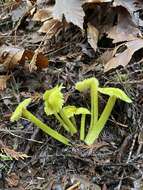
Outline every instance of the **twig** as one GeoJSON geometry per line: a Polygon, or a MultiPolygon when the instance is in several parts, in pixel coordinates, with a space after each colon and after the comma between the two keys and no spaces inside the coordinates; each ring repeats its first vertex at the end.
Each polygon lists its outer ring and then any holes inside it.
{"type": "Polygon", "coordinates": [[[131,158],[132,154],[135,144],[137,136],[137,134],[135,134],[133,140],[132,145],[130,149],[129,155],[126,163],[130,163],[129,162],[131,158]]]}

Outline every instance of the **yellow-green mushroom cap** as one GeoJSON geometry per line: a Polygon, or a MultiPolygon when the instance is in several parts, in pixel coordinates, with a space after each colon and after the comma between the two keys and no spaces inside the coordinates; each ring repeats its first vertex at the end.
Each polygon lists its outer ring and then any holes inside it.
{"type": "Polygon", "coordinates": [[[85,115],[90,114],[90,111],[87,109],[83,107],[79,107],[81,108],[77,108],[75,115],[80,115],[81,114],[85,115]]]}
{"type": "Polygon", "coordinates": [[[62,85],[58,86],[57,84],[57,86],[51,89],[46,91],[43,96],[43,98],[45,101],[45,108],[44,108],[46,113],[48,114],[46,115],[50,115],[56,112],[59,112],[61,110],[64,103],[64,98],[62,93],[61,90],[63,88],[62,85]]]}
{"type": "Polygon", "coordinates": [[[25,108],[31,103],[32,99],[31,98],[27,98],[29,99],[26,99],[20,103],[12,114],[11,118],[10,119],[11,122],[18,121],[21,116],[22,118],[22,113],[23,109],[27,109],[25,108]]]}
{"type": "Polygon", "coordinates": [[[90,111],[87,109],[83,107],[78,108],[75,106],[65,106],[63,109],[64,114],[69,118],[75,116],[73,115],[78,115],[82,114],[87,115],[85,114],[90,114],[90,111]]]}
{"type": "Polygon", "coordinates": [[[98,88],[98,91],[103,94],[111,96],[113,96],[122,100],[128,103],[132,103],[132,101],[125,93],[125,92],[118,88],[106,87],[108,88],[98,88]]]}
{"type": "Polygon", "coordinates": [[[94,77],[90,77],[92,78],[89,78],[79,82],[77,82],[75,88],[79,91],[81,92],[90,88],[92,84],[96,85],[98,88],[99,84],[99,81],[94,77]]]}
{"type": "Polygon", "coordinates": [[[62,109],[65,115],[69,118],[74,116],[77,109],[76,106],[64,106],[66,107],[62,107],[64,108],[62,109]]]}

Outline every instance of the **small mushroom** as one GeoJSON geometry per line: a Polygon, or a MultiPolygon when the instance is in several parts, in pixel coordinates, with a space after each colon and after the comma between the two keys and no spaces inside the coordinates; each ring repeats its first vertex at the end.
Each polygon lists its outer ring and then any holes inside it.
{"type": "Polygon", "coordinates": [[[91,119],[89,131],[91,131],[95,126],[98,119],[98,89],[99,83],[97,79],[93,77],[92,78],[86,79],[80,82],[76,83],[76,84],[75,88],[79,91],[81,92],[86,90],[90,89],[91,103],[91,119]]]}
{"type": "Polygon", "coordinates": [[[98,137],[102,130],[109,117],[114,106],[117,98],[118,98],[128,103],[132,103],[132,101],[121,89],[117,88],[113,88],[109,87],[110,88],[98,88],[98,91],[103,94],[109,95],[110,96],[106,105],[99,119],[96,124],[96,127],[91,130],[87,135],[85,139],[86,144],[90,145],[94,143],[94,142],[98,137]]]}
{"type": "Polygon", "coordinates": [[[86,115],[91,113],[90,112],[88,109],[87,109],[83,107],[78,108],[75,106],[67,106],[63,108],[63,111],[68,118],[73,118],[75,114],[76,115],[81,115],[79,114],[83,115],[81,116],[80,131],[80,140],[84,140],[85,136],[85,125],[86,115]]]}
{"type": "Polygon", "coordinates": [[[18,121],[20,118],[21,117],[23,116],[23,110],[27,108],[27,106],[31,103],[32,99],[31,98],[27,98],[29,99],[26,99],[18,105],[16,109],[13,113],[10,119],[12,121],[10,122],[18,121]]]}
{"type": "Polygon", "coordinates": [[[85,138],[85,125],[86,115],[91,113],[90,112],[88,109],[84,108],[80,107],[82,108],[78,108],[76,112],[76,115],[82,114],[81,119],[80,133],[80,140],[82,140],[82,142],[85,138]]]}
{"type": "Polygon", "coordinates": [[[70,120],[66,116],[62,110],[62,107],[64,103],[64,98],[62,93],[61,92],[62,87],[63,89],[62,85],[58,86],[57,84],[57,86],[51,89],[46,91],[43,96],[43,98],[45,101],[45,107],[44,109],[47,115],[51,115],[54,114],[57,119],[58,119],[60,123],[66,130],[71,132],[71,134],[73,134],[77,132],[77,129],[76,128],[70,120]]]}
{"type": "Polygon", "coordinates": [[[63,111],[66,116],[71,119],[71,121],[74,125],[76,128],[76,121],[74,116],[77,108],[75,107],[77,106],[69,106],[71,105],[63,107],[62,111],[63,111]]]}
{"type": "Polygon", "coordinates": [[[16,109],[13,113],[10,120],[11,120],[11,122],[17,121],[21,118],[19,117],[23,117],[27,119],[33,123],[42,130],[49,135],[55,139],[67,145],[69,145],[69,139],[68,139],[56,131],[52,129],[41,121],[30,112],[26,109],[27,107],[31,102],[31,98],[27,98],[29,99],[26,99],[18,105],[16,109]]]}

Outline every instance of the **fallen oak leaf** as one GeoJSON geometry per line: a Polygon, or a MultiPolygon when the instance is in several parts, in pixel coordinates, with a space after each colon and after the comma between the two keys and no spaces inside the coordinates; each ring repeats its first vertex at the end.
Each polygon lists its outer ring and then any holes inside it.
{"type": "Polygon", "coordinates": [[[135,52],[140,49],[143,48],[143,39],[137,38],[135,40],[124,43],[125,47],[126,45],[126,50],[122,51],[124,52],[118,53],[117,54],[118,49],[124,44],[117,46],[119,47],[115,48],[113,55],[114,57],[107,62],[104,66],[104,72],[106,72],[112,69],[114,69],[118,67],[118,66],[122,66],[124,67],[128,64],[132,57],[135,52]]]}

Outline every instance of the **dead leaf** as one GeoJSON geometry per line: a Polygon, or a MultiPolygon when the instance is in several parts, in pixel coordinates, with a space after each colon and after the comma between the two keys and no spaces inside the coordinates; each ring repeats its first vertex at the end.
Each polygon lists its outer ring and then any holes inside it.
{"type": "Polygon", "coordinates": [[[12,188],[13,187],[17,187],[19,183],[19,179],[20,180],[18,176],[17,177],[16,173],[12,173],[8,174],[8,176],[6,178],[6,180],[8,184],[8,186],[12,188]]]}
{"type": "Polygon", "coordinates": [[[96,53],[98,40],[99,32],[94,26],[89,23],[86,25],[88,26],[87,29],[87,35],[88,41],[91,46],[95,51],[96,53]]]}
{"type": "Polygon", "coordinates": [[[141,35],[141,32],[140,31],[132,20],[132,18],[130,14],[126,11],[126,9],[120,7],[117,11],[118,11],[118,16],[117,25],[116,25],[111,28],[110,29],[107,33],[109,38],[113,39],[113,43],[115,43],[125,41],[130,41],[136,39],[138,35],[141,35]]]}
{"type": "Polygon", "coordinates": [[[4,91],[2,90],[6,89],[6,88],[7,84],[6,86],[7,80],[11,77],[7,75],[0,75],[0,91],[4,91]]]}
{"type": "Polygon", "coordinates": [[[28,7],[31,7],[36,4],[37,0],[26,0],[28,7]]]}
{"type": "Polygon", "coordinates": [[[104,52],[98,59],[98,61],[104,65],[105,64],[111,59],[112,59],[114,55],[114,51],[112,50],[108,50],[104,52]]]}
{"type": "Polygon", "coordinates": [[[117,7],[122,6],[123,7],[128,11],[132,18],[132,21],[136,24],[138,24],[138,18],[140,17],[136,18],[135,11],[136,11],[140,8],[137,8],[137,7],[134,0],[117,0],[113,2],[113,6],[115,7],[119,6],[117,7]]]}
{"type": "Polygon", "coordinates": [[[56,1],[53,11],[53,16],[54,18],[59,20],[62,21],[63,19],[63,14],[67,22],[72,23],[75,25],[76,25],[82,29],[83,29],[83,25],[84,19],[85,14],[83,10],[81,1],[79,0],[68,0],[70,1],[64,0],[56,0],[56,1]]]}
{"type": "Polygon", "coordinates": [[[121,6],[125,8],[132,14],[135,10],[135,5],[133,0],[115,0],[113,3],[113,5],[114,7],[119,6],[121,6]]]}
{"type": "Polygon", "coordinates": [[[6,146],[4,146],[1,150],[8,156],[16,160],[28,158],[28,157],[30,157],[25,154],[21,152],[18,152],[13,149],[11,149],[6,146]]]}
{"type": "MultiPolygon", "coordinates": [[[[31,60],[34,54],[35,53],[29,50],[24,50],[26,49],[16,47],[3,45],[3,46],[0,47],[0,71],[5,71],[13,69],[16,65],[23,64],[28,60],[31,60]]],[[[41,53],[39,53],[36,60],[36,65],[39,69],[44,68],[46,68],[48,65],[48,59],[41,53]]]]}
{"type": "Polygon", "coordinates": [[[142,130],[139,134],[138,139],[139,144],[143,144],[143,132],[142,130]]]}
{"type": "Polygon", "coordinates": [[[135,52],[140,49],[143,48],[143,39],[138,38],[136,39],[135,40],[124,43],[124,45],[125,45],[127,49],[125,50],[121,53],[117,53],[118,49],[123,45],[121,45],[116,48],[115,49],[113,54],[115,56],[107,62],[104,67],[104,72],[106,72],[112,69],[114,69],[118,67],[118,66],[122,66],[124,67],[128,64],[132,57],[135,52]]]}
{"type": "Polygon", "coordinates": [[[51,19],[46,21],[45,21],[42,26],[39,30],[38,32],[41,33],[48,33],[47,38],[49,39],[53,37],[61,28],[62,30],[63,24],[61,22],[55,19],[51,19]]]}
{"type": "Polygon", "coordinates": [[[20,60],[21,60],[25,50],[20,48],[9,46],[4,45],[0,47],[0,65],[2,65],[7,69],[12,69],[15,65],[19,64],[20,60]]]}
{"type": "Polygon", "coordinates": [[[16,160],[28,158],[28,157],[30,157],[25,154],[21,152],[18,152],[13,149],[12,149],[7,146],[0,140],[0,150],[6,154],[8,156],[16,160]]]}
{"type": "Polygon", "coordinates": [[[52,5],[51,7],[49,7],[45,9],[38,9],[36,13],[34,15],[32,19],[32,20],[36,21],[40,21],[43,22],[50,18],[52,14],[53,9],[52,5]]]}
{"type": "Polygon", "coordinates": [[[20,20],[23,16],[23,14],[24,16],[27,11],[27,7],[26,4],[22,3],[19,3],[19,7],[18,5],[17,8],[16,8],[11,12],[12,20],[15,24],[18,20],[19,22],[19,18],[20,20]]]}

